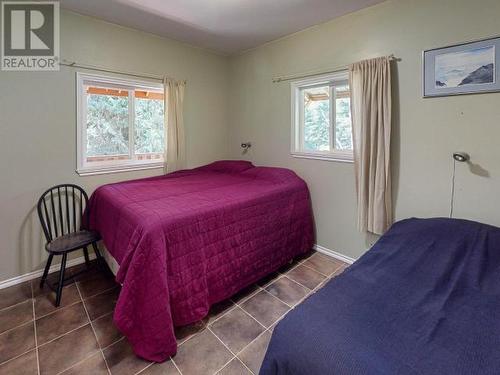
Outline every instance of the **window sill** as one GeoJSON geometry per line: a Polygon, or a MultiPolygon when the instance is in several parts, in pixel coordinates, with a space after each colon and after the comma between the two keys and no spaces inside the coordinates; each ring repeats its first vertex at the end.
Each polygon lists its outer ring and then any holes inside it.
{"type": "Polygon", "coordinates": [[[86,176],[106,174],[119,173],[135,171],[144,170],[155,169],[159,169],[165,167],[163,162],[158,163],[135,164],[127,165],[112,166],[102,167],[87,167],[77,168],[76,173],[80,176],[86,176]]]}
{"type": "Polygon", "coordinates": [[[351,154],[337,153],[339,154],[320,154],[300,152],[292,152],[291,155],[296,158],[313,159],[325,161],[336,162],[350,163],[354,163],[353,155],[351,154]]]}

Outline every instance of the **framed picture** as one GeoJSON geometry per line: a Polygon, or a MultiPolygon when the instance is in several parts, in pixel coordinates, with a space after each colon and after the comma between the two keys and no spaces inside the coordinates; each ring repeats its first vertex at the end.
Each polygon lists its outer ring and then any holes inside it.
{"type": "Polygon", "coordinates": [[[429,50],[423,51],[423,97],[429,97],[482,93],[500,91],[500,37],[488,39],[429,50]]]}

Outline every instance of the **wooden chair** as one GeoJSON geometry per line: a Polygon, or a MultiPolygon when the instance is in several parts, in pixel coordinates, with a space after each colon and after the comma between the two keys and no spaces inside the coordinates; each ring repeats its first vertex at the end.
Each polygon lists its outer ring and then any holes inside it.
{"type": "Polygon", "coordinates": [[[88,250],[88,246],[92,245],[97,258],[98,264],[102,264],[102,257],[96,243],[101,239],[99,233],[81,228],[88,228],[88,215],[83,215],[85,209],[88,203],[88,197],[85,191],[81,187],[71,184],[61,184],[53,187],[47,190],[40,198],[37,205],[38,215],[47,241],[45,248],[49,255],[40,283],[41,289],[46,281],[48,286],[56,292],[56,306],[60,305],[62,290],[65,281],[64,277],[67,259],[67,255],[71,252],[82,249],[84,255],[87,268],[90,266],[88,250]],[[62,255],[60,270],[58,280],[56,287],[52,286],[47,280],[47,276],[54,256],[58,256],[62,255]]]}

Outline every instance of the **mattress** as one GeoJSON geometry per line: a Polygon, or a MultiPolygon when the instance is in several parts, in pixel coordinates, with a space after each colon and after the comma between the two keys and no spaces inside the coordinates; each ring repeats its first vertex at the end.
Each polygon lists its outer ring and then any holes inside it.
{"type": "Polygon", "coordinates": [[[181,171],[162,176],[102,186],[95,191],[89,201],[90,228],[99,231],[106,248],[119,265],[116,280],[123,285],[114,313],[114,322],[129,341],[137,355],[152,361],[163,361],[177,352],[174,327],[190,324],[206,316],[211,305],[229,297],[290,261],[294,257],[309,250],[313,243],[313,223],[309,193],[305,182],[289,169],[254,167],[251,163],[240,161],[221,161],[195,169],[181,171]]]}
{"type": "Polygon", "coordinates": [[[437,218],[433,219],[409,219],[397,223],[364,255],[342,274],[331,281],[323,288],[286,316],[275,328],[260,373],[264,375],[284,374],[387,375],[397,374],[414,375],[492,375],[500,372],[500,228],[465,220],[437,218]]]}

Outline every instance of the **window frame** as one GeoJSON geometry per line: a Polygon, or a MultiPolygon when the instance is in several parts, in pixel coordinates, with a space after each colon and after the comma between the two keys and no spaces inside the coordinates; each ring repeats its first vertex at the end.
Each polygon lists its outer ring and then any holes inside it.
{"type": "MultiPolygon", "coordinates": [[[[354,157],[352,150],[342,150],[334,149],[330,151],[305,151],[303,147],[303,130],[304,107],[301,102],[302,98],[301,92],[305,89],[314,87],[329,86],[330,94],[330,98],[332,98],[332,89],[335,85],[331,83],[340,83],[345,82],[349,83],[348,70],[338,72],[320,75],[309,78],[294,81],[290,83],[291,93],[291,156],[299,158],[313,159],[353,163],[354,157]]],[[[335,140],[335,126],[330,126],[330,145],[334,144],[335,140]]],[[[330,109],[330,124],[334,124],[335,114],[335,104],[330,109]]]]}
{"type": "MultiPolygon", "coordinates": [[[[89,81],[110,86],[125,90],[141,90],[163,91],[163,84],[156,82],[144,80],[128,79],[119,77],[77,72],[76,77],[77,105],[77,127],[76,131],[77,155],[76,159],[77,161],[76,172],[81,176],[124,172],[131,171],[163,168],[165,163],[164,158],[151,160],[133,160],[129,159],[120,161],[108,162],[95,162],[95,164],[90,165],[85,161],[86,157],[87,134],[86,129],[86,113],[87,105],[85,87],[89,81]]],[[[129,103],[128,107],[129,135],[129,140],[135,138],[135,126],[134,122],[135,116],[135,101],[133,96],[129,93],[128,97],[129,103]]],[[[135,142],[128,142],[132,144],[132,148],[129,147],[129,156],[134,155],[134,148],[135,142]]],[[[167,116],[167,108],[164,108],[164,116],[167,116]]]]}

